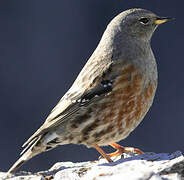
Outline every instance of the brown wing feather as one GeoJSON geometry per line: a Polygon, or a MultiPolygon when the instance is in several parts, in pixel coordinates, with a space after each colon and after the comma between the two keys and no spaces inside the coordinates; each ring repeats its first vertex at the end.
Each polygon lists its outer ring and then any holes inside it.
{"type": "Polygon", "coordinates": [[[101,97],[95,97],[95,95],[103,94],[108,92],[109,91],[108,87],[105,87],[100,83],[103,82],[103,78],[109,78],[104,75],[109,74],[109,70],[113,67],[110,66],[113,64],[109,64],[105,66],[105,72],[100,69],[98,70],[102,73],[97,73],[98,75],[97,77],[93,76],[93,82],[91,79],[92,84],[87,88],[81,89],[80,91],[76,92],[72,89],[75,89],[75,86],[77,86],[77,79],[76,81],[72,87],[59,102],[54,108],[51,112],[42,126],[24,143],[22,147],[28,146],[28,147],[32,145],[31,141],[35,142],[34,141],[34,139],[42,134],[46,133],[49,130],[57,126],[68,119],[69,118],[75,113],[80,110],[81,100],[85,98],[90,98],[89,102],[85,102],[85,104],[91,103],[95,100],[96,100],[101,97]]]}

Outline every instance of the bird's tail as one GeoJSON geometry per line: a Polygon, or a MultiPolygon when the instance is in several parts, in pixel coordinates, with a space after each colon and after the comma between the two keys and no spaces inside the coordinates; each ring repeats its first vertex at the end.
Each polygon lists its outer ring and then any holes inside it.
{"type": "Polygon", "coordinates": [[[8,171],[8,173],[12,173],[14,172],[27,161],[38,154],[44,151],[46,149],[42,146],[40,146],[40,142],[41,136],[39,137],[37,137],[30,142],[27,146],[22,152],[21,154],[23,155],[13,164],[13,165],[8,171]]]}

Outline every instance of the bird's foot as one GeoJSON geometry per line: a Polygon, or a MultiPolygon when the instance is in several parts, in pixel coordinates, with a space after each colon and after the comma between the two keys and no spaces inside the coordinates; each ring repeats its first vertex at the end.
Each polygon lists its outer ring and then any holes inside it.
{"type": "MultiPolygon", "coordinates": [[[[102,157],[106,159],[109,163],[112,162],[113,162],[109,155],[104,152],[103,149],[102,149],[96,144],[95,143],[94,147],[101,155],[102,157]]],[[[101,157],[100,156],[100,158],[101,158],[101,157]]]]}
{"type": "Polygon", "coordinates": [[[103,158],[102,157],[106,159],[108,162],[112,162],[114,161],[110,158],[114,157],[118,157],[119,155],[123,155],[123,153],[127,153],[125,154],[132,153],[139,154],[143,154],[144,152],[137,148],[129,147],[124,147],[118,144],[113,142],[113,143],[108,144],[115,149],[116,149],[116,151],[112,153],[107,154],[107,153],[104,152],[102,148],[101,148],[97,145],[98,144],[94,145],[94,147],[101,155],[99,159],[103,158]]]}
{"type": "Polygon", "coordinates": [[[129,147],[124,147],[116,143],[110,143],[109,145],[115,149],[118,149],[114,152],[109,154],[106,154],[110,157],[116,157],[123,154],[124,153],[130,153],[143,154],[144,152],[137,148],[129,147]]]}

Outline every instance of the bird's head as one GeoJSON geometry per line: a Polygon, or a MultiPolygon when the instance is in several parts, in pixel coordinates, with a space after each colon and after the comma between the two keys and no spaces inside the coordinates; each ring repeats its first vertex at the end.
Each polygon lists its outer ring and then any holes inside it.
{"type": "Polygon", "coordinates": [[[112,24],[113,24],[117,27],[118,25],[119,30],[136,38],[146,40],[150,40],[152,36],[153,33],[158,26],[159,25],[168,21],[172,19],[170,18],[164,17],[160,17],[153,13],[147,10],[143,9],[137,9],[130,9],[123,12],[118,15],[112,20],[112,24]]]}

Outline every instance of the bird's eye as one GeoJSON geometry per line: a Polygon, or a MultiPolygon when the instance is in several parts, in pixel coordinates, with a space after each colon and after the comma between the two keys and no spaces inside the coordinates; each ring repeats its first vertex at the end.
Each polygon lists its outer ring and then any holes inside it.
{"type": "Polygon", "coordinates": [[[147,18],[142,18],[138,20],[143,24],[147,24],[149,21],[149,19],[147,18]]]}

